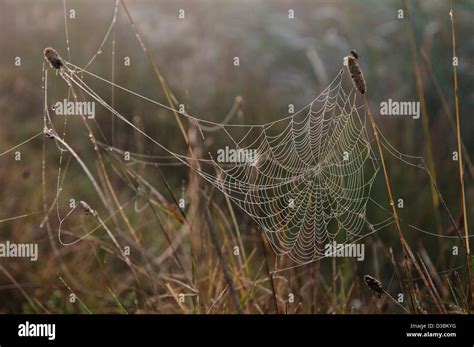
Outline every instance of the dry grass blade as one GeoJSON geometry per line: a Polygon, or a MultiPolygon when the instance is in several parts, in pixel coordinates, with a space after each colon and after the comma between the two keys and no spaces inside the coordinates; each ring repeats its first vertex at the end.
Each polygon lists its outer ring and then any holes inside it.
{"type": "Polygon", "coordinates": [[[465,190],[464,177],[464,172],[462,150],[462,145],[460,121],[457,72],[457,63],[454,63],[454,59],[457,59],[456,52],[456,40],[455,21],[454,0],[451,0],[451,10],[450,14],[451,18],[452,47],[453,63],[453,71],[455,103],[456,125],[457,143],[459,159],[458,161],[459,167],[459,176],[461,188],[461,205],[463,212],[465,237],[466,255],[466,262],[469,294],[471,303],[471,310],[474,310],[474,291],[472,273],[472,262],[469,241],[469,233],[465,190]]]}

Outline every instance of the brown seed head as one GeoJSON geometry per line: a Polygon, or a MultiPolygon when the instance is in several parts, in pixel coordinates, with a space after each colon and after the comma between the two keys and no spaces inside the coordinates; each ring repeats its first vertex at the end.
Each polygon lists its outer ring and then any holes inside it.
{"type": "Polygon", "coordinates": [[[384,290],[383,290],[381,282],[375,278],[369,275],[365,275],[364,278],[364,280],[368,287],[372,290],[377,293],[379,298],[380,298],[384,290]]]}
{"type": "Polygon", "coordinates": [[[347,62],[347,67],[352,79],[354,86],[361,94],[365,94],[367,89],[365,79],[362,71],[357,60],[358,60],[358,54],[353,49],[347,57],[346,56],[347,62]]]}
{"type": "Polygon", "coordinates": [[[56,69],[60,69],[64,65],[62,59],[54,48],[50,47],[47,47],[44,51],[44,56],[46,60],[50,65],[52,67],[56,69]]]}

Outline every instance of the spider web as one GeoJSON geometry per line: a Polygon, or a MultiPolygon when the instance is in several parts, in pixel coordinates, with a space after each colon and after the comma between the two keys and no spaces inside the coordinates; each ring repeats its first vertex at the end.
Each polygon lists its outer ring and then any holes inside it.
{"type": "Polygon", "coordinates": [[[307,263],[324,256],[326,244],[336,241],[348,244],[358,238],[366,223],[366,208],[372,184],[378,169],[371,152],[370,142],[366,132],[365,118],[359,114],[360,107],[356,106],[354,93],[346,94],[342,87],[342,73],[310,104],[307,111],[279,122],[251,128],[243,139],[234,144],[244,153],[256,153],[252,159],[225,168],[213,159],[218,175],[201,174],[205,179],[227,195],[258,224],[265,233],[277,255],[285,254],[298,263],[307,263]],[[250,136],[249,145],[241,145],[250,136]],[[273,128],[282,129],[272,134],[273,128]]]}
{"type": "Polygon", "coordinates": [[[358,104],[357,92],[352,88],[347,93],[342,86],[346,70],[341,70],[327,88],[309,104],[294,114],[276,121],[258,125],[217,123],[197,118],[185,112],[179,112],[180,116],[199,131],[203,143],[209,137],[224,139],[225,147],[235,154],[233,159],[220,160],[213,151],[208,151],[208,158],[198,158],[174,152],[146,133],[133,125],[130,121],[102,99],[85,81],[84,74],[117,87],[165,108],[170,108],[100,77],[68,61],[61,75],[69,85],[78,87],[119,118],[169,154],[169,158],[174,159],[189,167],[224,194],[257,223],[266,235],[276,255],[287,255],[299,265],[309,263],[326,256],[325,245],[335,242],[348,245],[391,223],[392,217],[378,224],[369,223],[365,217],[371,189],[379,167],[371,148],[371,144],[366,129],[366,116],[363,104],[358,104]],[[369,233],[362,233],[367,226],[369,233]]]}

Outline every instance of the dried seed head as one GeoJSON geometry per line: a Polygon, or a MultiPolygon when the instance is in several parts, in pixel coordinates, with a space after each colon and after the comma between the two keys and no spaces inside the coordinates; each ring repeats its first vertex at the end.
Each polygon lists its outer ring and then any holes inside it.
{"type": "Polygon", "coordinates": [[[381,282],[375,278],[369,275],[365,275],[364,278],[364,280],[368,287],[372,290],[377,293],[379,298],[380,298],[384,290],[383,290],[381,282]]]}
{"type": "Polygon", "coordinates": [[[50,66],[56,69],[60,69],[64,65],[62,59],[54,48],[50,47],[47,47],[44,51],[44,55],[46,60],[49,62],[50,66]]]}
{"type": "Polygon", "coordinates": [[[81,200],[80,203],[82,207],[85,214],[88,215],[96,215],[96,211],[91,208],[86,202],[81,200]]]}
{"type": "Polygon", "coordinates": [[[367,90],[366,85],[365,79],[362,71],[358,63],[358,55],[355,50],[352,50],[348,56],[346,57],[347,61],[347,67],[352,79],[354,86],[361,94],[365,94],[366,90],[367,90]]]}

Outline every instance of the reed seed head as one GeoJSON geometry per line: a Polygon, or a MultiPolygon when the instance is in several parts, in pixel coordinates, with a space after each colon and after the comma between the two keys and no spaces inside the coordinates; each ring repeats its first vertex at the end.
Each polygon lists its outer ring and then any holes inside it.
{"type": "Polygon", "coordinates": [[[379,298],[380,298],[384,290],[383,290],[381,282],[375,278],[369,275],[365,275],[364,278],[364,280],[367,286],[373,291],[377,293],[379,298]]]}
{"type": "Polygon", "coordinates": [[[358,55],[355,50],[351,50],[349,55],[347,57],[347,67],[352,79],[354,86],[361,94],[365,94],[366,90],[367,90],[366,85],[365,79],[362,71],[357,60],[358,60],[358,55]]]}
{"type": "Polygon", "coordinates": [[[64,64],[62,59],[55,49],[51,47],[47,47],[44,51],[44,56],[45,58],[52,68],[58,69],[63,68],[64,64]]]}

